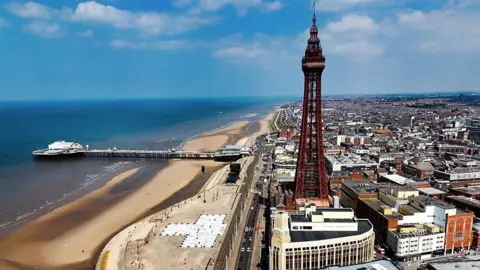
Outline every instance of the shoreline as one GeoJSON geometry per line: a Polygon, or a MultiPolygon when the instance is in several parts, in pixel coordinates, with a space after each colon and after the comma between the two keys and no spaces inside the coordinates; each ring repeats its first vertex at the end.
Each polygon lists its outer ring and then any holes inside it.
{"type": "MultiPolygon", "coordinates": [[[[16,230],[14,235],[6,238],[0,245],[0,269],[22,269],[36,266],[40,269],[91,269],[95,263],[104,245],[119,231],[140,219],[162,210],[197,193],[203,186],[207,178],[225,164],[202,161],[182,161],[171,161],[163,168],[156,172],[154,176],[147,180],[135,189],[107,202],[104,208],[100,211],[81,209],[90,205],[81,203],[85,197],[93,196],[95,202],[95,194],[107,194],[114,189],[117,182],[112,183],[115,179],[120,183],[124,180],[119,175],[115,177],[104,186],[25,224],[16,230]],[[86,218],[80,222],[72,222],[71,226],[64,230],[54,230],[58,226],[57,221],[72,215],[83,212],[86,218]],[[68,245],[83,247],[86,242],[95,242],[87,244],[88,248],[78,249],[72,254],[68,245]],[[199,169],[205,162],[208,174],[202,175],[199,169]],[[159,192],[159,198],[152,199],[149,192],[159,192]],[[119,216],[128,209],[133,210],[131,214],[119,216]],[[172,176],[178,174],[179,181],[172,181],[172,176]],[[54,231],[53,236],[45,231],[54,231]],[[95,240],[85,241],[94,236],[95,240]],[[64,207],[69,210],[58,210],[64,207]],[[86,214],[89,210],[91,215],[86,214]]],[[[192,147],[223,147],[233,136],[235,141],[239,141],[246,136],[250,136],[261,131],[264,125],[260,124],[258,130],[250,132],[246,130],[250,121],[237,121],[230,125],[204,133],[196,138],[185,141],[192,147]]],[[[135,175],[140,168],[136,168],[120,174],[125,176],[126,174],[135,175]]],[[[255,125],[260,120],[250,124],[255,125]]]]}

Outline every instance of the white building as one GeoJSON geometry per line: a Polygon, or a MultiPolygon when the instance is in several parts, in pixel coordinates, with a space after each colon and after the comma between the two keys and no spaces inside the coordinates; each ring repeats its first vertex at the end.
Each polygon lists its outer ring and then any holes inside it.
{"type": "Polygon", "coordinates": [[[368,135],[364,134],[357,134],[355,135],[337,135],[337,145],[339,146],[343,143],[351,143],[355,145],[360,145],[367,144],[370,142],[370,138],[368,135]]]}
{"type": "Polygon", "coordinates": [[[387,240],[387,244],[393,251],[396,257],[403,259],[413,259],[422,258],[420,259],[430,258],[434,251],[440,251],[444,249],[445,237],[445,233],[440,231],[440,227],[432,224],[425,224],[421,225],[400,226],[394,231],[392,230],[388,231],[387,240]]]}
{"type": "Polygon", "coordinates": [[[349,156],[343,155],[325,155],[326,160],[326,164],[327,170],[329,174],[338,173],[357,171],[373,171],[378,168],[378,164],[374,162],[363,159],[359,156],[354,154],[347,155],[349,156]]]}
{"type": "Polygon", "coordinates": [[[58,141],[56,141],[48,145],[48,150],[69,150],[74,149],[79,150],[83,149],[83,146],[81,144],[74,142],[58,141]]]}
{"type": "Polygon", "coordinates": [[[272,243],[270,250],[270,270],[277,270],[301,269],[306,270],[321,269],[332,265],[342,266],[368,262],[373,260],[374,252],[374,233],[372,224],[366,219],[356,219],[353,210],[348,208],[322,208],[318,209],[314,206],[310,206],[299,212],[292,213],[278,212],[274,215],[272,243]]]}

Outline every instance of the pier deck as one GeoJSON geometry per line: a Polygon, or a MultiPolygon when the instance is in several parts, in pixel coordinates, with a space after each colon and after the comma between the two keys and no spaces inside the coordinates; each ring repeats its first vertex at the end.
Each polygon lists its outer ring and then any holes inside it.
{"type": "Polygon", "coordinates": [[[215,152],[184,151],[173,151],[151,150],[90,150],[83,152],[85,157],[107,157],[130,158],[147,158],[170,159],[215,159],[215,152]]]}
{"type": "Polygon", "coordinates": [[[189,151],[150,150],[137,150],[105,149],[90,149],[70,151],[50,151],[47,149],[43,149],[32,152],[34,158],[42,159],[57,158],[73,158],[80,157],[103,158],[117,158],[158,159],[206,159],[222,161],[233,161],[245,156],[240,153],[220,154],[213,152],[189,151]]]}

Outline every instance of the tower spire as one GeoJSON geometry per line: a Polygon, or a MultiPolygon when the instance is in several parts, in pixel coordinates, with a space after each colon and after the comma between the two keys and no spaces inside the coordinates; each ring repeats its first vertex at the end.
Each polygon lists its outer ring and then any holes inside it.
{"type": "Polygon", "coordinates": [[[316,10],[315,5],[316,7],[316,1],[314,1],[313,4],[313,8],[312,25],[310,31],[310,37],[308,41],[308,45],[306,50],[306,54],[311,55],[313,54],[311,53],[319,53],[321,54],[322,49],[320,44],[320,40],[318,36],[318,28],[316,25],[316,10]]]}
{"type": "Polygon", "coordinates": [[[316,25],[316,0],[314,0],[313,5],[313,18],[312,16],[313,25],[316,25]]]}

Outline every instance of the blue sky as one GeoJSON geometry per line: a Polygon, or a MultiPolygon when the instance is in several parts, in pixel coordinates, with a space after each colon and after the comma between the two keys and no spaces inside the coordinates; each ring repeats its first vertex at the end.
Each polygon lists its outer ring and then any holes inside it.
{"type": "MultiPolygon", "coordinates": [[[[312,0],[104,0],[100,1],[56,0],[39,0],[34,1],[0,1],[0,99],[56,99],[181,97],[301,95],[303,83],[300,61],[305,48],[311,22],[312,0]]],[[[321,41],[328,62],[323,79],[323,93],[328,94],[345,94],[442,91],[457,90],[480,90],[480,0],[462,0],[450,1],[426,0],[317,0],[317,15],[321,41]]]]}

